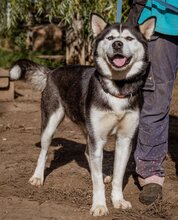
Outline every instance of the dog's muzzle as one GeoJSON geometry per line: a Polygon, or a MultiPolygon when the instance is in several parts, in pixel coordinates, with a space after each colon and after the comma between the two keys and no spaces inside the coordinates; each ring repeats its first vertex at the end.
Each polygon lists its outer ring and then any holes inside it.
{"type": "Polygon", "coordinates": [[[122,68],[128,65],[130,62],[132,58],[133,57],[127,57],[122,54],[118,53],[115,54],[111,57],[112,56],[108,56],[109,63],[110,62],[114,67],[118,68],[122,68]]]}

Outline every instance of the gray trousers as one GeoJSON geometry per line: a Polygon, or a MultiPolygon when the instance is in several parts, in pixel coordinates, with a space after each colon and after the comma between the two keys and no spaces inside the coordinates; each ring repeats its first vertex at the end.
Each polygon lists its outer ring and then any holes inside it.
{"type": "Polygon", "coordinates": [[[168,137],[169,115],[170,104],[172,96],[173,89],[173,85],[176,77],[176,73],[178,69],[178,36],[174,37],[161,35],[153,36],[153,39],[149,43],[149,53],[151,65],[148,71],[148,76],[145,85],[143,89],[143,106],[142,104],[140,119],[138,135],[136,150],[134,155],[136,163],[136,171],[142,178],[146,178],[155,175],[160,177],[164,177],[163,161],[167,153],[168,149],[168,137]]]}

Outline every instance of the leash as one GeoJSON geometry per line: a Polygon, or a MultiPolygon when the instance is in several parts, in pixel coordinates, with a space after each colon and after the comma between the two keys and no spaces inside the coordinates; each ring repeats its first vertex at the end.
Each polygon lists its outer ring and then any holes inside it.
{"type": "Polygon", "coordinates": [[[120,23],[121,22],[122,10],[122,0],[117,0],[117,11],[116,22],[120,23]]]}

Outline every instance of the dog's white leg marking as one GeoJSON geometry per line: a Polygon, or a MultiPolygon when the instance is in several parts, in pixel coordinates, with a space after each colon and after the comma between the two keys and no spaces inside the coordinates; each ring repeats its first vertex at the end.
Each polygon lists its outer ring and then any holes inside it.
{"type": "Polygon", "coordinates": [[[48,148],[51,142],[51,139],[58,125],[62,120],[64,116],[64,111],[62,107],[61,107],[51,115],[49,119],[46,127],[42,134],[41,139],[41,149],[40,154],[38,158],[37,165],[35,171],[33,175],[30,179],[29,182],[33,185],[38,186],[43,185],[44,179],[44,172],[46,159],[46,155],[48,150],[48,148]]]}
{"type": "Polygon", "coordinates": [[[106,215],[108,214],[108,210],[106,205],[105,190],[105,186],[103,180],[102,168],[103,152],[103,148],[107,140],[107,137],[109,133],[117,122],[117,117],[111,113],[112,114],[108,114],[108,112],[102,111],[95,108],[94,107],[91,111],[91,120],[92,130],[90,138],[88,136],[89,163],[91,172],[91,176],[93,185],[93,201],[91,211],[90,211],[93,216],[101,216],[106,215]]]}
{"type": "Polygon", "coordinates": [[[107,175],[103,174],[104,175],[103,180],[104,178],[104,183],[107,184],[111,183],[112,179],[112,176],[111,175],[107,175]]]}
{"type": "Polygon", "coordinates": [[[112,184],[112,193],[111,195],[114,208],[123,208],[121,209],[131,208],[131,206],[130,202],[124,200],[123,195],[122,189],[123,185],[123,179],[127,163],[130,155],[131,149],[131,139],[126,137],[119,136],[119,137],[116,142],[115,154],[114,167],[114,172],[112,184]]]}
{"type": "Polygon", "coordinates": [[[86,158],[88,162],[90,168],[90,166],[89,153],[89,148],[88,144],[86,145],[85,154],[86,158]]]}
{"type": "Polygon", "coordinates": [[[106,205],[105,192],[105,187],[103,181],[102,169],[103,151],[103,147],[106,141],[101,139],[99,141],[98,139],[94,145],[91,140],[87,141],[89,142],[89,162],[91,171],[91,175],[93,186],[93,198],[92,207],[90,211],[93,216],[101,216],[106,215],[108,214],[108,210],[106,205]]]}
{"type": "Polygon", "coordinates": [[[120,208],[125,209],[130,208],[132,207],[130,202],[125,200],[123,196],[123,180],[128,160],[130,156],[131,150],[132,149],[131,142],[136,130],[138,123],[138,121],[139,117],[138,112],[128,113],[127,114],[123,120],[122,120],[120,129],[118,130],[118,134],[116,142],[115,154],[114,167],[114,171],[112,185],[112,191],[111,195],[112,201],[114,208],[120,208]]]}
{"type": "MultiPolygon", "coordinates": [[[[105,184],[111,183],[112,179],[112,177],[108,175],[105,175],[103,172],[103,179],[105,184]]],[[[90,168],[90,163],[89,156],[88,146],[86,146],[85,155],[88,162],[90,168]]],[[[90,169],[90,170],[91,170],[92,169],[90,169]]]]}

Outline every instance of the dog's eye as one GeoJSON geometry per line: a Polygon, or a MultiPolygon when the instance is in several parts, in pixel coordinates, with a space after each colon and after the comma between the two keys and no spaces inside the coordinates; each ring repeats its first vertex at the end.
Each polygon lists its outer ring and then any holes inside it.
{"type": "Polygon", "coordinates": [[[134,39],[135,38],[133,38],[129,36],[128,37],[127,35],[126,40],[131,41],[134,39]]]}
{"type": "Polygon", "coordinates": [[[115,38],[112,36],[107,37],[108,40],[113,40],[115,38]]]}

